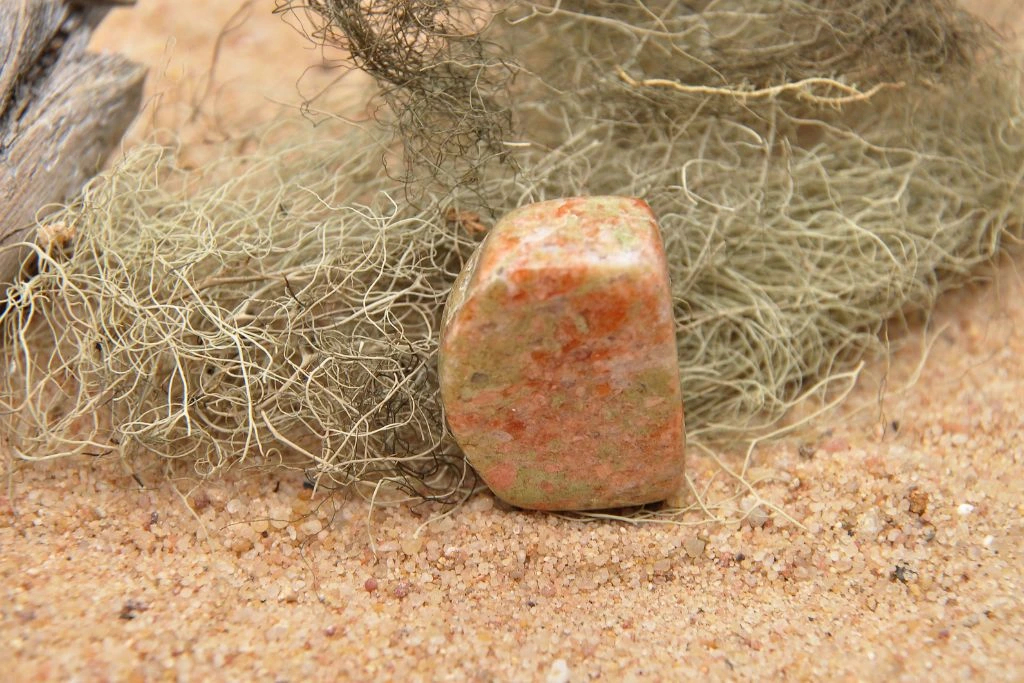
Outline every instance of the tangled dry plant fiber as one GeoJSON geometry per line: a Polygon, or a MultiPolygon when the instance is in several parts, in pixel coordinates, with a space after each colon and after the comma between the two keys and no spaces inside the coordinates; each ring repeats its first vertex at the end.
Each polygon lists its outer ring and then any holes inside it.
{"type": "Polygon", "coordinates": [[[295,123],[266,133],[288,143],[265,143],[249,156],[231,155],[197,173],[180,167],[172,150],[153,145],[138,147],[111,172],[89,185],[80,200],[57,217],[78,235],[70,256],[53,244],[35,246],[41,273],[10,294],[2,321],[11,341],[4,417],[19,457],[30,459],[106,451],[117,445],[131,452],[152,452],[187,462],[202,476],[233,462],[303,467],[323,485],[386,480],[410,494],[446,499],[473,477],[446,434],[434,366],[438,318],[450,284],[473,245],[462,233],[397,205],[377,170],[382,149],[370,135],[340,123],[332,133],[295,123]]]}
{"type": "Polygon", "coordinates": [[[432,179],[442,188],[471,188],[478,182],[480,170],[494,160],[509,162],[508,150],[503,144],[513,136],[508,90],[517,68],[501,46],[483,39],[489,16],[472,6],[441,0],[409,2],[402,0],[375,0],[371,2],[326,2],[315,0],[309,3],[277,2],[277,11],[294,15],[304,8],[306,17],[319,16],[319,20],[299,22],[310,29],[310,37],[319,44],[335,47],[350,55],[351,66],[371,75],[379,86],[380,120],[398,132],[404,144],[404,172],[396,175],[403,181],[409,200],[421,200],[420,186],[432,179]]]}
{"type": "Polygon", "coordinates": [[[774,428],[790,408],[848,381],[855,362],[881,348],[878,333],[887,322],[931,307],[936,297],[1022,237],[1024,138],[1019,69],[987,29],[946,0],[781,0],[500,2],[483,12],[477,4],[436,0],[280,0],[279,10],[300,14],[314,39],[341,46],[380,84],[379,123],[404,143],[402,183],[380,168],[387,146],[357,127],[327,126],[243,156],[191,172],[178,166],[172,149],[140,148],[57,218],[79,236],[71,253],[36,245],[41,274],[11,293],[0,320],[7,338],[7,435],[24,458],[119,447],[186,459],[205,475],[239,458],[299,466],[337,482],[391,482],[411,493],[448,498],[463,488],[469,473],[444,427],[435,374],[437,321],[451,281],[478,240],[474,228],[523,203],[583,193],[643,196],[660,216],[672,276],[689,439],[696,444],[753,439],[774,428]]]}
{"type": "MultiPolygon", "coordinates": [[[[507,153],[501,157],[467,143],[433,150],[427,170],[463,206],[495,217],[525,202],[583,194],[643,196],[661,219],[673,282],[690,438],[744,438],[774,425],[785,412],[880,346],[878,334],[885,323],[909,311],[928,311],[942,290],[956,286],[1021,234],[1024,143],[1018,66],[1000,49],[996,35],[949,0],[770,1],[722,0],[707,2],[516,1],[491,5],[493,12],[466,23],[473,4],[425,2],[416,41],[394,43],[391,31],[353,33],[348,19],[353,3],[323,0],[303,4],[313,15],[314,35],[358,52],[372,51],[378,62],[404,62],[408,51],[448,40],[451,54],[465,56],[458,70],[419,51],[415,71],[393,80],[394,69],[373,71],[401,123],[396,129],[415,165],[427,140],[451,140],[432,126],[416,129],[419,91],[437,99],[455,73],[461,80],[445,113],[452,122],[472,121],[485,141],[504,136],[507,153]],[[447,185],[446,163],[477,168],[477,184],[447,185]],[[515,65],[514,81],[494,76],[515,65]],[[516,138],[505,133],[510,106],[516,138]]],[[[378,11],[401,14],[409,3],[369,2],[378,11]]]]}

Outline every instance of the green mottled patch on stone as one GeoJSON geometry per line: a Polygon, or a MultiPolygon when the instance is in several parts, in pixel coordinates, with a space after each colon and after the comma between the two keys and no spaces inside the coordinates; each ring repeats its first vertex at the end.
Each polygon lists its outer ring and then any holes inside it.
{"type": "Polygon", "coordinates": [[[565,501],[576,501],[594,498],[594,486],[586,480],[562,473],[554,473],[522,466],[518,471],[515,483],[506,494],[515,499],[520,506],[541,509],[561,509],[565,501]]]}

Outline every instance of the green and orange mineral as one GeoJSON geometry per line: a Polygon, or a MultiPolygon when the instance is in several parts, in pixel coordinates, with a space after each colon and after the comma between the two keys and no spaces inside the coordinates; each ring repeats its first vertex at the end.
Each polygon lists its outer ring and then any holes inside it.
{"type": "Polygon", "coordinates": [[[448,423],[470,463],[498,497],[515,506],[543,510],[591,510],[653,503],[674,494],[684,484],[684,419],[668,271],[657,219],[643,200],[619,197],[578,197],[528,205],[505,216],[494,227],[457,279],[444,314],[440,359],[441,389],[448,423]]]}

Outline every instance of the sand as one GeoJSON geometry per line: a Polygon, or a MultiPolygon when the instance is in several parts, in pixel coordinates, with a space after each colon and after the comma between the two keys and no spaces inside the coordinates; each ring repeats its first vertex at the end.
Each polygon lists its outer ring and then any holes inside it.
{"type": "MultiPolygon", "coordinates": [[[[131,470],[114,456],[17,466],[0,495],[0,652],[7,680],[268,680],[644,681],[692,679],[1017,680],[1024,678],[1024,578],[1024,334],[1024,257],[1005,261],[980,284],[945,298],[929,325],[901,338],[903,350],[868,367],[848,403],[800,433],[757,449],[749,473],[758,494],[785,513],[770,515],[704,456],[691,454],[691,475],[726,522],[712,522],[697,512],[674,525],[583,520],[512,510],[483,492],[445,518],[423,525],[442,509],[427,505],[370,508],[364,501],[305,489],[300,473],[239,470],[199,488],[188,477],[171,477],[158,462],[131,470]],[[931,349],[920,369],[920,347],[931,349]]],[[[155,67],[149,88],[172,101],[206,67],[217,31],[238,4],[141,0],[137,8],[116,13],[96,42],[124,52],[155,67]]],[[[214,89],[225,98],[224,127],[262,115],[273,101],[299,102],[294,76],[318,60],[289,29],[265,13],[266,1],[223,43],[251,67],[226,74],[214,89]]],[[[982,4],[996,18],[1013,19],[1011,0],[982,4]]],[[[721,454],[726,465],[739,468],[743,454],[721,454]]]]}

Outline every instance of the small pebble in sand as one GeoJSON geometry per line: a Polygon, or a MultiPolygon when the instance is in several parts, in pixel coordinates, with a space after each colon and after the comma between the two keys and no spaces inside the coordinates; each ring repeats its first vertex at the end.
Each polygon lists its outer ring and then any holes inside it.
{"type": "Polygon", "coordinates": [[[745,522],[752,528],[759,528],[763,527],[769,517],[769,516],[763,505],[756,504],[750,508],[745,517],[745,522]]]}
{"type": "Polygon", "coordinates": [[[422,537],[409,536],[401,541],[400,546],[403,553],[410,556],[419,553],[423,546],[423,541],[422,537]]]}
{"type": "Polygon", "coordinates": [[[927,511],[930,499],[929,494],[924,491],[915,488],[910,491],[908,495],[909,505],[909,511],[914,514],[920,516],[924,515],[927,511]]]}
{"type": "Polygon", "coordinates": [[[546,683],[568,683],[571,679],[571,672],[565,659],[557,659],[552,664],[546,677],[546,683]]]}
{"type": "Polygon", "coordinates": [[[694,559],[703,555],[706,545],[706,541],[698,537],[690,537],[684,541],[684,549],[686,553],[690,558],[694,559]]]}

